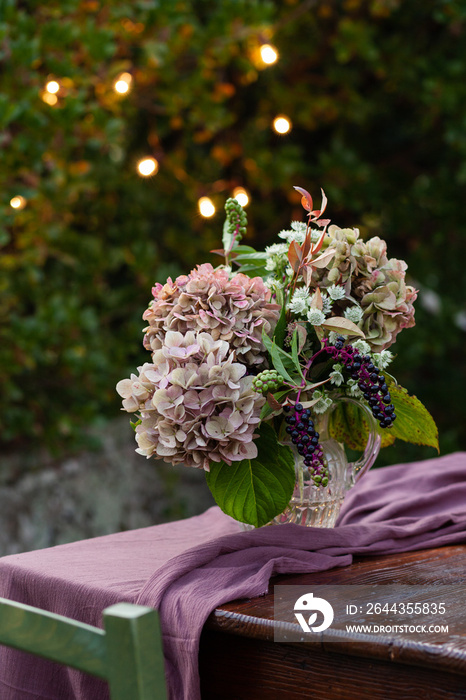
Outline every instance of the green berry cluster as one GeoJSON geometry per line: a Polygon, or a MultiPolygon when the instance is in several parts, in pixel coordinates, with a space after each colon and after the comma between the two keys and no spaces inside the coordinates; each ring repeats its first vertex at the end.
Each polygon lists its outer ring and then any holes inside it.
{"type": "Polygon", "coordinates": [[[253,382],[253,389],[259,393],[267,394],[267,392],[272,392],[277,390],[284,382],[283,377],[275,370],[265,370],[256,376],[253,382]]]}
{"type": "Polygon", "coordinates": [[[235,198],[228,198],[225,204],[226,218],[225,227],[227,232],[233,236],[235,234],[235,240],[239,241],[246,232],[247,222],[247,216],[241,204],[235,198]]]}
{"type": "Polygon", "coordinates": [[[329,479],[329,473],[326,461],[325,460],[323,468],[322,466],[319,471],[312,467],[308,468],[312,480],[316,486],[320,486],[325,487],[328,485],[329,479]]]}

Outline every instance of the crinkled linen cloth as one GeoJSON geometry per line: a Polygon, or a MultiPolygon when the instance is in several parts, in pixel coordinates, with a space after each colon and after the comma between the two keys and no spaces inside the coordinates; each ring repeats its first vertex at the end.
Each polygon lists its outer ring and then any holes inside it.
{"type": "MultiPolygon", "coordinates": [[[[214,507],[199,516],[185,520],[93,539],[0,559],[0,596],[27,603],[95,625],[101,625],[101,612],[108,605],[121,601],[135,602],[159,608],[164,636],[167,678],[171,700],[199,700],[198,654],[200,634],[205,620],[216,606],[233,599],[263,595],[267,590],[270,577],[275,574],[314,572],[349,565],[353,555],[371,555],[400,552],[466,542],[466,453],[457,453],[425,461],[383,468],[368,473],[348,495],[335,529],[319,529],[288,525],[240,532],[238,524],[214,507]]],[[[106,686],[101,681],[0,646],[0,700],[101,700],[107,696],[106,686]]]]}

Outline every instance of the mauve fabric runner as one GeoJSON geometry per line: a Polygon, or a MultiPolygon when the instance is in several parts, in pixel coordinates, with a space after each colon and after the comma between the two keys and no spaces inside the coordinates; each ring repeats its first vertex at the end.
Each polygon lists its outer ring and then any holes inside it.
{"type": "MultiPolygon", "coordinates": [[[[270,577],[275,574],[316,572],[350,564],[353,556],[393,553],[466,542],[466,453],[456,453],[444,457],[371,471],[348,495],[335,529],[305,528],[293,525],[265,528],[244,533],[238,531],[238,524],[215,507],[203,514],[190,519],[0,559],[0,595],[98,625],[103,608],[118,601],[136,602],[159,608],[164,635],[167,677],[171,700],[199,700],[198,654],[200,633],[207,617],[218,605],[238,598],[262,595],[267,591],[270,577]]],[[[102,700],[108,696],[103,683],[74,671],[0,647],[0,700],[102,700]]]]}

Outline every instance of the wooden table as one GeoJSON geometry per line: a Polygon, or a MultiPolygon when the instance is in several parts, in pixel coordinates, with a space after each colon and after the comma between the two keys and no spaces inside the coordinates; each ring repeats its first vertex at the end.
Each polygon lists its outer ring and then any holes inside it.
{"type": "MultiPolygon", "coordinates": [[[[280,576],[273,580],[266,597],[237,601],[221,606],[208,618],[201,640],[200,663],[202,694],[203,700],[282,700],[335,699],[348,700],[435,699],[466,698],[466,636],[429,635],[429,642],[412,641],[409,635],[380,636],[375,640],[348,633],[337,642],[322,642],[320,636],[310,643],[274,643],[275,626],[273,585],[298,585],[310,586],[336,584],[344,585],[383,584],[449,585],[466,583],[466,546],[451,546],[438,549],[377,557],[355,559],[351,566],[320,573],[292,576],[280,576]]],[[[462,595],[449,602],[443,621],[454,629],[459,617],[465,615],[466,598],[462,595]]]]}

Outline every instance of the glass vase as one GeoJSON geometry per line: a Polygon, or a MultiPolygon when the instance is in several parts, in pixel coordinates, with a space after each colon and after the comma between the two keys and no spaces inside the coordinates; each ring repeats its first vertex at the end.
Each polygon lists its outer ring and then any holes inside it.
{"type": "MultiPolygon", "coordinates": [[[[304,462],[304,457],[298,453],[296,446],[290,442],[283,442],[292,449],[295,465],[296,482],[291,500],[284,512],[274,518],[268,525],[276,525],[292,523],[308,527],[334,527],[346,494],[372,466],[379,452],[381,439],[376,422],[369,409],[358,401],[347,397],[339,397],[336,401],[352,403],[364,412],[364,416],[369,426],[369,437],[363,453],[356,462],[348,462],[343,445],[328,435],[328,423],[330,415],[336,404],[324,414],[314,418],[315,427],[319,435],[319,442],[321,446],[328,475],[328,485],[315,485],[313,474],[304,462]]],[[[253,529],[253,526],[242,524],[242,529],[247,530],[253,529]]]]}

